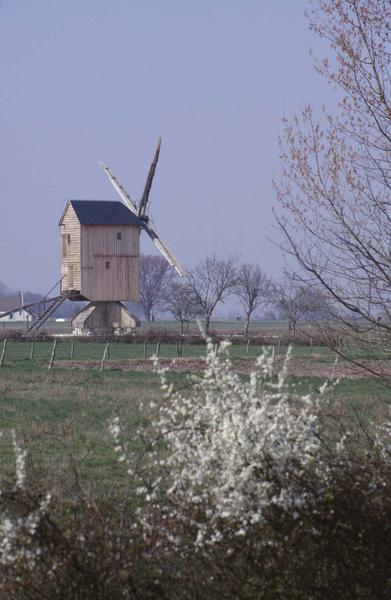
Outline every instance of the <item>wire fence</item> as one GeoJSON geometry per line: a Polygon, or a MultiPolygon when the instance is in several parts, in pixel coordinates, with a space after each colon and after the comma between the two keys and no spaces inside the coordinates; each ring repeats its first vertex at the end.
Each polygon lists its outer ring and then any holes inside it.
{"type": "MultiPolygon", "coordinates": [[[[174,343],[153,342],[149,341],[132,343],[116,342],[83,342],[72,340],[28,341],[10,340],[4,339],[0,346],[0,367],[14,367],[18,368],[23,365],[27,368],[46,368],[61,367],[61,363],[69,367],[69,361],[73,361],[75,364],[89,361],[98,362],[102,369],[104,364],[115,366],[115,361],[129,361],[139,359],[149,359],[153,356],[170,359],[179,358],[195,359],[205,357],[206,351],[206,344],[187,344],[181,339],[174,343]]],[[[245,344],[233,344],[228,349],[228,356],[233,359],[258,357],[264,350],[264,345],[249,342],[245,344]]],[[[330,359],[330,351],[326,347],[299,346],[294,348],[294,356],[306,358],[315,352],[321,354],[325,360],[330,359]]],[[[287,348],[278,342],[273,345],[275,355],[284,354],[287,348]]],[[[214,349],[218,351],[218,343],[214,349]]]]}
{"type": "MultiPolygon", "coordinates": [[[[185,344],[179,340],[176,344],[167,344],[159,342],[153,343],[106,343],[102,342],[90,343],[57,340],[53,342],[43,341],[13,341],[5,339],[0,349],[0,366],[10,366],[20,362],[31,363],[37,366],[50,365],[55,363],[61,366],[61,361],[100,361],[104,360],[119,361],[150,358],[154,355],[164,358],[197,358],[204,357],[206,352],[205,345],[185,344]]],[[[231,346],[228,353],[232,357],[258,356],[263,350],[262,346],[250,345],[231,346]]]]}

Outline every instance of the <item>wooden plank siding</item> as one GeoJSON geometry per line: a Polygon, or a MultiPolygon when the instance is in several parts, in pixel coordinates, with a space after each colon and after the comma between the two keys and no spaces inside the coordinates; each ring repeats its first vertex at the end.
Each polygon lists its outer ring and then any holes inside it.
{"type": "Polygon", "coordinates": [[[79,291],[81,284],[80,257],[80,223],[72,206],[69,203],[62,219],[60,226],[61,260],[61,292],[66,291],[71,289],[79,291]]]}
{"type": "Polygon", "coordinates": [[[140,232],[138,227],[131,225],[81,225],[81,294],[90,300],[101,301],[132,300],[137,301],[139,297],[139,252],[140,246],[139,242],[140,232]]]}

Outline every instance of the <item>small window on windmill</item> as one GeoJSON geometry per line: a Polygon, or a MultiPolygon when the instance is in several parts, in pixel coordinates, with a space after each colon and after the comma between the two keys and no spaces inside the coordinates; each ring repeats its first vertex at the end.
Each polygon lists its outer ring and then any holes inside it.
{"type": "Polygon", "coordinates": [[[67,244],[69,245],[71,242],[71,238],[70,234],[67,234],[67,244]]]}
{"type": "Polygon", "coordinates": [[[111,262],[107,261],[105,263],[105,269],[110,269],[110,263],[111,262]]]}
{"type": "Polygon", "coordinates": [[[117,240],[121,240],[122,238],[122,234],[121,232],[117,232],[117,240]]]}

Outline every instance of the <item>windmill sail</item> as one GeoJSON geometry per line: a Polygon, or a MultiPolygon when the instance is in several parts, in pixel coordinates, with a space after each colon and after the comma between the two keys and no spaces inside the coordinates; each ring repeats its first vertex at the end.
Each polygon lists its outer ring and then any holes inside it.
{"type": "Polygon", "coordinates": [[[153,179],[156,169],[157,163],[159,158],[161,143],[161,138],[159,138],[154,157],[153,161],[150,167],[144,191],[141,201],[140,200],[139,215],[141,217],[145,217],[147,214],[147,208],[149,196],[152,185],[153,179]]]}
{"type": "Polygon", "coordinates": [[[100,164],[106,173],[109,179],[113,186],[119,194],[121,198],[125,204],[132,212],[138,216],[137,206],[123,186],[122,186],[114,175],[111,171],[108,166],[106,166],[102,161],[98,164],[100,164]]]}
{"type": "Polygon", "coordinates": [[[143,227],[146,232],[152,240],[161,253],[181,277],[186,277],[186,272],[182,266],[166,245],[160,238],[157,233],[153,225],[149,221],[148,224],[144,224],[143,227]]]}
{"type": "Polygon", "coordinates": [[[159,236],[155,228],[148,218],[147,213],[148,202],[154,176],[159,157],[161,145],[161,138],[159,138],[155,152],[154,158],[151,164],[146,183],[143,195],[139,204],[139,209],[125,189],[118,181],[114,175],[104,163],[100,163],[112,184],[129,210],[140,218],[141,225],[164,257],[168,262],[176,271],[182,277],[186,276],[186,272],[178,261],[159,236]]]}

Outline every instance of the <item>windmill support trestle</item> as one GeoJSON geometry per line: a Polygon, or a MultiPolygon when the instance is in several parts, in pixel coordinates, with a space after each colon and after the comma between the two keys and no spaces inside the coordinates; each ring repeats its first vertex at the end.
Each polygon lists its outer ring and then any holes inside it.
{"type": "Polygon", "coordinates": [[[95,301],[90,303],[72,320],[73,335],[119,335],[131,332],[139,323],[138,319],[133,315],[129,311],[120,301],[95,301]]]}

